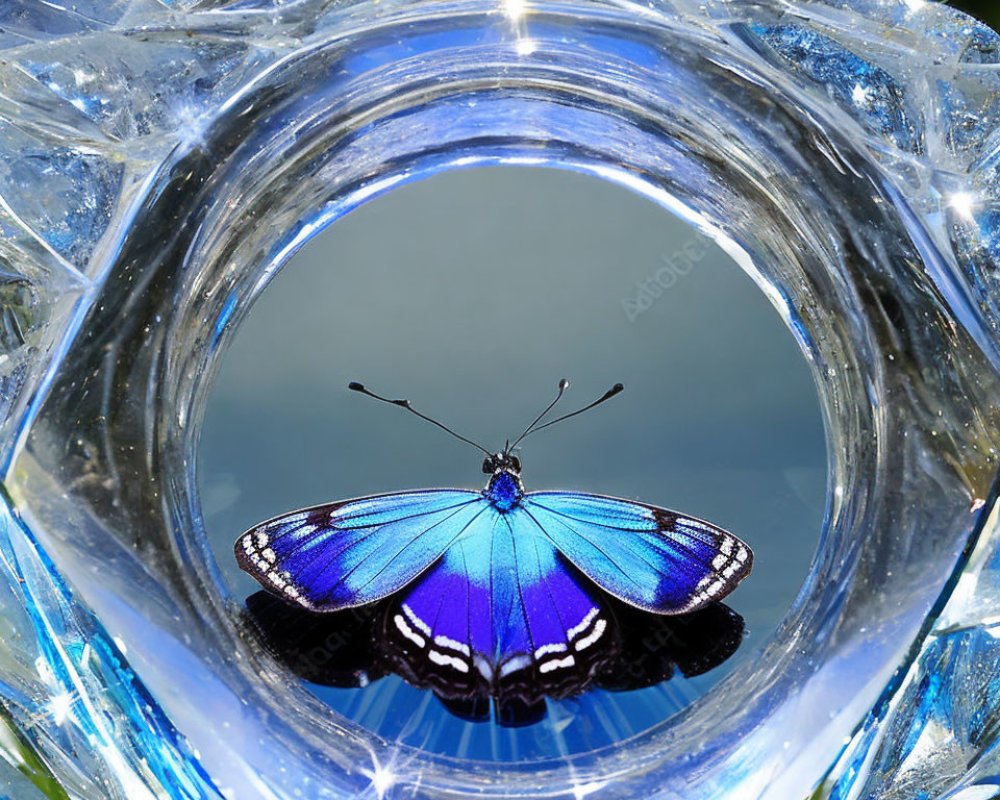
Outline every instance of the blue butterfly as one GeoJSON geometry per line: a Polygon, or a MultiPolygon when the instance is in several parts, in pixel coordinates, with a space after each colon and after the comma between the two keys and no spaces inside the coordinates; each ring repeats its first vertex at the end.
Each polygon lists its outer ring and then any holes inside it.
{"type": "Polygon", "coordinates": [[[444,696],[529,695],[541,685],[550,697],[576,693],[612,655],[616,625],[607,595],[646,613],[676,615],[695,611],[728,595],[752,570],[752,550],[737,537],[709,523],[665,509],[617,498],[576,492],[525,492],[515,447],[530,434],[599,405],[623,389],[619,383],[590,405],[540,425],[569,385],[562,380],[556,397],[514,442],[495,454],[411,407],[407,400],[390,400],[352,382],[349,388],[379,400],[398,405],[485,452],[482,470],[491,477],[484,490],[431,489],[376,495],[295,511],[253,527],[237,539],[234,550],[240,566],[268,590],[311,612],[333,612],[386,600],[389,605],[380,634],[399,672],[416,685],[434,688],[444,696]]]}

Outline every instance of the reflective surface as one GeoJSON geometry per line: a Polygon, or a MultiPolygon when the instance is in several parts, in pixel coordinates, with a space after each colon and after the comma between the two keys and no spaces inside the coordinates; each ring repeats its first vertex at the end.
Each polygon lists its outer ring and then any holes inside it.
{"type": "Polygon", "coordinates": [[[716,3],[629,8],[600,4],[266,4],[252,0],[178,12],[124,2],[24,9],[0,35],[5,54],[2,147],[6,286],[4,386],[8,505],[3,518],[10,633],[2,650],[14,779],[29,792],[134,798],[148,795],[268,797],[519,795],[605,796],[910,796],[914,784],[942,794],[991,780],[996,707],[994,475],[998,428],[995,151],[997,36],[947,9],[919,2],[819,2],[802,6],[716,3]],[[629,185],[711,232],[759,283],[794,333],[818,377],[830,448],[831,489],[824,536],[803,592],[761,652],[683,712],[620,745],[535,762],[485,765],[389,743],[330,711],[262,651],[221,580],[202,525],[194,468],[202,410],[221,346],[280,264],[323,225],[381,191],[446,168],[496,163],[558,165],[629,185]]]}
{"type": "Polygon", "coordinates": [[[232,560],[232,539],[253,524],[289,509],[383,491],[431,486],[483,487],[479,453],[419,420],[346,391],[347,381],[358,378],[374,389],[410,397],[416,406],[490,447],[500,447],[538,412],[564,373],[574,379],[564,402],[575,408],[620,378],[627,391],[599,409],[526,440],[521,452],[527,491],[566,488],[630,497],[682,510],[725,526],[751,543],[757,557],[753,575],[728,602],[747,620],[748,636],[736,656],[710,672],[628,695],[609,693],[556,702],[542,729],[498,734],[487,726],[461,724],[433,699],[392,677],[358,689],[317,690],[332,707],[381,735],[433,751],[488,759],[514,760],[589,750],[640,733],[694,701],[738,664],[753,659],[799,591],[816,548],[824,511],[826,453],[815,388],[794,340],[761,293],[723,251],[667,212],[619,186],[559,170],[494,168],[453,172],[400,188],[352,212],[304,247],[255,305],[227,354],[207,408],[199,454],[203,512],[214,555],[237,599],[259,588],[232,560]]]}

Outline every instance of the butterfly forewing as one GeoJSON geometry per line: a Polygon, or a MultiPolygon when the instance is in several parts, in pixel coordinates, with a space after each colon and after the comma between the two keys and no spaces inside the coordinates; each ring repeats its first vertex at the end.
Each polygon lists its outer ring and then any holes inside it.
{"type": "Polygon", "coordinates": [[[332,611],[373,602],[398,591],[429,567],[477,517],[491,508],[480,492],[460,490],[427,490],[375,496],[301,510],[255,526],[237,539],[234,552],[241,567],[268,589],[311,611],[332,611]]]}
{"type": "Polygon", "coordinates": [[[557,492],[537,492],[526,495],[521,506],[553,544],[576,568],[610,594],[631,605],[656,613],[677,614],[692,611],[727,595],[752,569],[752,552],[748,546],[730,533],[709,523],[667,510],[621,499],[581,493],[557,492]]]}

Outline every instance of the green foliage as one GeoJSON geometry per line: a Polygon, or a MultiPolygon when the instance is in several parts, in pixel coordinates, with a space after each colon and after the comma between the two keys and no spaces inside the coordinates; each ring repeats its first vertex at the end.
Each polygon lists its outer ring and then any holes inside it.
{"type": "Polygon", "coordinates": [[[16,726],[4,707],[0,706],[0,749],[4,749],[6,758],[22,774],[36,786],[44,797],[50,800],[70,800],[69,796],[59,783],[43,760],[16,726]]]}

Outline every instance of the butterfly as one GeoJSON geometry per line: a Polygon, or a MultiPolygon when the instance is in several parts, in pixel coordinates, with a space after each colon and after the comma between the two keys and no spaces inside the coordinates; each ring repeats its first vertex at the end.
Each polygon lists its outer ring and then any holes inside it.
{"type": "Polygon", "coordinates": [[[525,492],[516,446],[527,436],[597,406],[623,391],[620,383],[587,406],[542,424],[570,384],[562,379],[557,396],[514,441],[494,453],[413,408],[408,401],[385,398],[352,381],[349,389],[403,408],[485,453],[481,471],[490,476],[485,489],[426,489],[374,495],[294,511],[254,526],[234,542],[239,566],[277,596],[310,612],[331,613],[376,603],[388,604],[378,635],[396,670],[414,685],[432,688],[444,698],[565,696],[580,692],[612,657],[620,637],[608,597],[637,611],[660,615],[682,615],[699,610],[729,594],[752,570],[752,549],[733,534],[707,522],[666,509],[614,497],[567,491],[525,492]]]}

